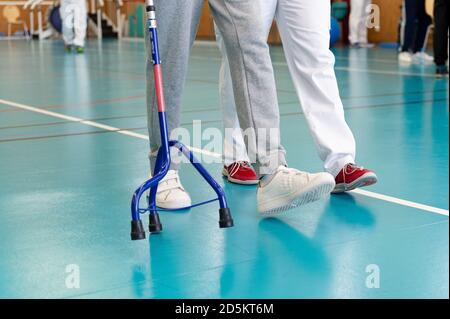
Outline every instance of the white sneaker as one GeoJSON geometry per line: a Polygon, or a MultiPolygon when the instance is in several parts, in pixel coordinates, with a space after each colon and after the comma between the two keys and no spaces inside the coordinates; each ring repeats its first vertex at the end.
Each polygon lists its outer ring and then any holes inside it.
{"type": "Polygon", "coordinates": [[[312,202],[316,201],[330,194],[335,186],[335,181],[332,175],[328,173],[320,173],[312,174],[299,171],[295,169],[280,166],[266,185],[260,183],[257,192],[257,198],[258,210],[263,214],[275,214],[312,202]]]}
{"type": "Polygon", "coordinates": [[[434,57],[424,52],[417,52],[412,56],[413,60],[414,60],[420,63],[433,63],[434,61],[434,57]]]}
{"type": "Polygon", "coordinates": [[[374,48],[375,46],[375,44],[366,42],[367,43],[362,43],[364,42],[360,43],[359,42],[359,46],[362,48],[374,48]]]}
{"type": "Polygon", "coordinates": [[[406,63],[412,63],[412,54],[408,52],[401,52],[400,54],[399,52],[398,58],[399,62],[406,63]]]}
{"type": "Polygon", "coordinates": [[[179,175],[177,170],[169,170],[167,174],[160,182],[158,186],[156,197],[156,205],[161,208],[168,209],[179,209],[191,206],[191,199],[189,195],[185,190],[180,181],[179,175]]]}

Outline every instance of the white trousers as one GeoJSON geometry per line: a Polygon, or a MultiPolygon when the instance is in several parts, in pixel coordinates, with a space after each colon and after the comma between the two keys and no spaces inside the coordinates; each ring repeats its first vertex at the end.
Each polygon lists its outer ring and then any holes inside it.
{"type": "Polygon", "coordinates": [[[366,45],[368,42],[368,31],[366,22],[367,22],[369,12],[368,7],[371,3],[371,0],[351,0],[350,6],[351,6],[349,21],[349,40],[351,44],[361,43],[366,45]]]}
{"type": "MultiPolygon", "coordinates": [[[[355,141],[352,133],[345,120],[343,107],[340,97],[334,70],[335,57],[329,49],[330,27],[330,16],[331,12],[329,0],[259,0],[264,23],[258,31],[264,33],[267,38],[275,16],[278,25],[289,70],[303,111],[320,157],[324,162],[324,169],[335,177],[346,164],[355,162],[355,141]]],[[[235,106],[228,62],[220,34],[218,34],[218,43],[223,56],[219,82],[220,98],[225,129],[234,129],[235,135],[225,134],[224,145],[224,159],[225,165],[241,160],[248,160],[247,152],[244,141],[239,129],[239,123],[235,106]]],[[[292,134],[297,134],[293,129],[292,134]]]]}
{"type": "Polygon", "coordinates": [[[80,46],[84,47],[86,35],[87,21],[87,15],[86,0],[61,0],[60,13],[62,21],[62,25],[63,39],[66,45],[71,45],[80,46]]]}

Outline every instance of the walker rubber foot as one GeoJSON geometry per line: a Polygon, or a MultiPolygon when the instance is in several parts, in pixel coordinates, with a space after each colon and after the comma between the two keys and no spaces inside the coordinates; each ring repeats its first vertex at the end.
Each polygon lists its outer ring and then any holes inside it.
{"type": "Polygon", "coordinates": [[[146,238],[146,237],[143,225],[141,220],[134,220],[132,221],[131,222],[131,239],[134,240],[142,240],[146,238]]]}
{"type": "Polygon", "coordinates": [[[234,225],[233,218],[232,220],[230,209],[228,208],[220,208],[219,213],[220,218],[219,220],[219,224],[220,228],[226,228],[233,227],[234,225]]]}
{"type": "Polygon", "coordinates": [[[149,229],[150,233],[159,233],[163,230],[162,225],[159,218],[159,214],[157,213],[150,213],[149,218],[149,229]]]}

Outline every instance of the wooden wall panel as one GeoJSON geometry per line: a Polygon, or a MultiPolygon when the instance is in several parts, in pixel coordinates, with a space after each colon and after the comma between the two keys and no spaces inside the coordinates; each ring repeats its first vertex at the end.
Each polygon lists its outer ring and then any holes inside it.
{"type": "MultiPolygon", "coordinates": [[[[376,43],[381,42],[393,42],[397,41],[398,33],[398,25],[401,12],[401,6],[402,0],[373,0],[372,2],[380,7],[380,29],[377,31],[373,29],[369,30],[369,40],[376,43]]],[[[199,39],[215,39],[214,35],[212,18],[208,7],[205,2],[205,7],[202,13],[198,36],[199,39]]],[[[275,23],[269,36],[269,43],[274,44],[279,44],[281,41],[275,23]]]]}
{"type": "Polygon", "coordinates": [[[372,0],[372,3],[380,7],[380,27],[379,32],[373,29],[369,29],[369,41],[374,43],[383,42],[396,42],[398,38],[398,31],[399,21],[401,14],[401,8],[402,0],[372,0]]]}
{"type": "Polygon", "coordinates": [[[200,20],[200,22],[197,34],[197,39],[208,40],[214,40],[215,38],[214,25],[211,13],[207,1],[205,1],[202,12],[200,20]]]}
{"type": "MultiPolygon", "coordinates": [[[[373,0],[373,3],[379,6],[381,11],[380,20],[381,18],[380,31],[369,30],[369,40],[376,43],[381,42],[393,42],[397,41],[398,33],[398,25],[401,12],[400,7],[403,0],[373,0]]],[[[207,40],[215,40],[213,22],[209,8],[206,0],[205,1],[204,8],[201,17],[198,33],[198,39],[207,40]]],[[[133,12],[138,2],[144,2],[141,0],[134,0],[130,1],[126,1],[122,12],[126,14],[133,12]]],[[[275,23],[269,36],[269,43],[276,44],[280,43],[280,39],[275,23]]],[[[2,17],[0,17],[0,32],[6,32],[6,24],[2,17]]],[[[114,21],[115,18],[112,8],[106,8],[110,13],[114,21]]],[[[22,17],[28,22],[28,17],[25,12],[22,17]]],[[[37,19],[35,19],[35,23],[37,23],[37,19]]]]}
{"type": "MultiPolygon", "coordinates": [[[[203,9],[200,20],[200,23],[197,35],[197,39],[206,40],[215,40],[214,27],[213,19],[208,5],[206,0],[203,9]]],[[[281,43],[281,40],[275,22],[269,35],[269,43],[273,44],[277,44],[281,43]]]]}

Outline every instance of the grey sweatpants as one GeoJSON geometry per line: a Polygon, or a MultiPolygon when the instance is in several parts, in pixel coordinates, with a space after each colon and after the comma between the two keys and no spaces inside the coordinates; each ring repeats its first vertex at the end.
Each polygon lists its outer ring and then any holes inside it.
{"type": "MultiPolygon", "coordinates": [[[[267,41],[262,32],[256,32],[262,24],[258,1],[248,0],[208,0],[215,21],[223,37],[230,63],[230,68],[237,111],[241,128],[253,130],[255,139],[249,138],[246,143],[255,143],[257,171],[261,174],[270,174],[280,165],[286,165],[284,148],[280,145],[279,122],[279,113],[275,82],[267,41]]],[[[162,65],[169,133],[180,125],[181,99],[185,83],[190,52],[196,33],[204,0],[155,0],[162,65]]],[[[157,151],[160,146],[160,132],[152,68],[151,46],[147,35],[147,103],[150,144],[150,159],[153,171],[157,151]]],[[[176,165],[172,164],[171,169],[177,169],[176,165]]]]}

